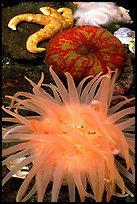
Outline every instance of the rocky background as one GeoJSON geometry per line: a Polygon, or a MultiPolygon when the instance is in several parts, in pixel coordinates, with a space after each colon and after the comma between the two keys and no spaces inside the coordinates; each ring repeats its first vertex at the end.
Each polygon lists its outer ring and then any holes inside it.
{"type": "MultiPolygon", "coordinates": [[[[9,105],[9,101],[5,97],[5,95],[14,95],[18,91],[31,91],[31,87],[29,83],[25,80],[24,76],[26,76],[36,83],[40,80],[41,72],[44,72],[45,78],[44,83],[52,83],[53,81],[50,74],[47,66],[44,61],[45,56],[45,52],[38,54],[33,54],[26,50],[26,42],[29,36],[34,33],[42,27],[36,24],[24,22],[17,26],[17,30],[13,31],[7,26],[10,19],[18,14],[25,13],[40,13],[39,8],[43,6],[48,6],[56,8],[65,7],[69,7],[75,9],[74,5],[70,2],[30,2],[8,1],[3,1],[2,4],[2,105],[9,105]]],[[[135,57],[133,54],[129,53],[130,62],[126,64],[125,72],[131,74],[130,80],[129,80],[127,85],[126,79],[124,75],[118,85],[125,84],[124,94],[128,96],[134,96],[135,92],[135,84],[134,71],[135,63],[134,65],[135,57]]],[[[22,179],[12,178],[3,186],[2,191],[2,202],[15,202],[16,195],[19,188],[22,182],[22,179]]],[[[68,191],[67,187],[62,187],[58,202],[68,202],[68,191]]],[[[130,10],[130,15],[135,23],[135,12],[133,3],[131,6],[125,1],[125,5],[120,4],[120,5],[130,10]]],[[[135,199],[130,197],[124,198],[120,198],[112,197],[111,202],[135,202],[135,199]]],[[[44,202],[50,201],[51,191],[51,185],[48,186],[46,199],[45,197],[44,202]]],[[[7,174],[8,170],[4,166],[2,177],[3,177],[7,174]]],[[[41,43],[40,46],[45,48],[49,40],[41,43]]],[[[28,201],[31,202],[36,202],[36,194],[28,201]]],[[[135,30],[134,24],[129,26],[129,28],[135,30]]],[[[130,186],[130,190],[134,193],[134,186],[130,186]]],[[[76,202],[79,202],[79,197],[77,194],[76,198],[76,202]]],[[[93,201],[89,197],[86,201],[93,201]]],[[[2,114],[5,116],[5,113],[2,114]]]]}

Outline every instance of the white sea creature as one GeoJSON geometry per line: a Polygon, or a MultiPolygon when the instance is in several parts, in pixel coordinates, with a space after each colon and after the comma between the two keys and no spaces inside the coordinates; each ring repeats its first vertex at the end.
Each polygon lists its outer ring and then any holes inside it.
{"type": "Polygon", "coordinates": [[[129,23],[133,23],[133,22],[129,14],[129,10],[126,10],[125,8],[117,6],[114,2],[74,2],[72,3],[77,4],[77,9],[74,11],[73,16],[73,17],[76,21],[76,25],[85,25],[100,26],[106,26],[112,23],[124,23],[128,24],[129,23]]]}

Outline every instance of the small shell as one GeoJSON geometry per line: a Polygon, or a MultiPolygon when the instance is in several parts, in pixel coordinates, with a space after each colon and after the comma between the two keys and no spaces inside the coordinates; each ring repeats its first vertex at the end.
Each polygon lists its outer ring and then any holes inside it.
{"type": "MultiPolygon", "coordinates": [[[[25,166],[21,168],[22,169],[17,172],[15,173],[17,174],[13,174],[12,177],[21,178],[22,179],[26,179],[24,178],[28,175],[29,171],[29,167],[25,166]]],[[[22,161],[27,157],[22,157],[20,158],[19,158],[11,162],[9,162],[9,164],[7,166],[8,169],[11,170],[15,167],[22,161]]]]}
{"type": "Polygon", "coordinates": [[[130,51],[134,54],[135,54],[135,40],[131,40],[130,42],[129,40],[129,45],[128,46],[130,51]]]}

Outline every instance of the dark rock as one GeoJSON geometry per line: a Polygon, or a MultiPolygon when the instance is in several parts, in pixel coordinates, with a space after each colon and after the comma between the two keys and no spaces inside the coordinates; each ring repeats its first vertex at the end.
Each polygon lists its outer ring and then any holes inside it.
{"type": "MultiPolygon", "coordinates": [[[[5,56],[2,62],[2,104],[5,106],[9,106],[10,102],[11,101],[7,98],[4,97],[7,95],[13,96],[16,92],[21,91],[33,92],[32,91],[32,87],[30,84],[24,77],[25,76],[35,82],[33,83],[38,83],[41,77],[41,73],[43,72],[45,77],[44,78],[44,82],[42,83],[48,83],[46,84],[53,83],[54,83],[48,67],[44,64],[39,65],[25,64],[19,64],[15,62],[8,57],[5,56]]],[[[52,90],[50,93],[51,94],[52,90]]]]}
{"type": "Polygon", "coordinates": [[[121,75],[114,88],[114,95],[127,95],[127,93],[131,96],[131,97],[135,95],[135,92],[131,94],[131,93],[129,94],[128,92],[131,92],[131,88],[133,88],[135,81],[135,75],[134,70],[135,68],[132,62],[133,60],[132,58],[133,54],[128,54],[127,60],[125,66],[123,68],[121,75]]]}

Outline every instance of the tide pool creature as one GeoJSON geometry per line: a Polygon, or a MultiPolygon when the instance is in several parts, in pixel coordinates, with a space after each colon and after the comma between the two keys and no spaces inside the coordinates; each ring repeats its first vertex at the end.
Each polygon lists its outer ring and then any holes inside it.
{"type": "Polygon", "coordinates": [[[135,182],[134,151],[134,136],[135,120],[134,115],[135,111],[135,107],[124,108],[124,105],[135,99],[134,98],[128,99],[126,97],[117,95],[113,96],[113,90],[118,71],[111,71],[108,67],[108,72],[103,76],[101,72],[93,78],[89,76],[83,79],[76,88],[73,78],[69,72],[65,73],[67,80],[68,88],[66,88],[50,66],[50,72],[56,84],[45,85],[50,87],[53,92],[53,97],[49,94],[41,87],[44,79],[44,74],[42,74],[40,81],[36,84],[28,78],[27,79],[33,87],[33,93],[19,91],[12,97],[8,96],[11,100],[10,108],[3,107],[3,110],[12,117],[4,118],[3,121],[13,122],[16,124],[6,128],[3,137],[3,142],[11,142],[12,146],[3,150],[3,157],[7,157],[3,161],[3,165],[7,165],[19,158],[23,158],[10,171],[3,180],[3,185],[15,174],[25,166],[31,166],[31,169],[23,182],[17,194],[16,201],[26,202],[33,194],[37,192],[37,201],[42,202],[46,197],[46,192],[49,182],[52,182],[51,198],[51,202],[57,202],[62,185],[68,185],[69,196],[70,202],[75,202],[75,191],[77,187],[81,202],[84,202],[86,197],[93,198],[96,202],[101,202],[105,191],[106,201],[110,201],[112,195],[123,197],[129,195],[134,196],[127,187],[122,175],[129,179],[133,183],[135,182]],[[29,116],[24,116],[20,114],[20,110],[28,110],[33,115],[29,116]],[[122,99],[119,103],[111,107],[111,102],[117,99],[122,99]],[[121,164],[119,157],[125,164],[121,164]]]}
{"type": "Polygon", "coordinates": [[[46,48],[43,48],[37,47],[38,43],[40,42],[51,38],[58,33],[69,28],[73,26],[72,10],[68,8],[60,8],[57,10],[53,9],[55,8],[47,7],[43,7],[39,10],[44,14],[30,14],[32,13],[21,14],[14,17],[9,21],[8,26],[10,28],[13,30],[16,30],[16,25],[24,21],[27,22],[36,23],[41,25],[45,27],[44,28],[31,35],[28,39],[26,43],[26,47],[29,52],[34,53],[39,53],[45,51],[46,48]]]}
{"type": "Polygon", "coordinates": [[[116,23],[116,24],[123,23],[133,23],[133,22],[129,14],[129,10],[126,10],[125,8],[118,6],[113,2],[72,2],[77,5],[77,7],[73,14],[73,17],[76,21],[76,25],[84,25],[101,26],[108,26],[109,24],[116,23]]]}

